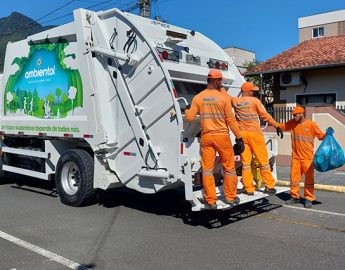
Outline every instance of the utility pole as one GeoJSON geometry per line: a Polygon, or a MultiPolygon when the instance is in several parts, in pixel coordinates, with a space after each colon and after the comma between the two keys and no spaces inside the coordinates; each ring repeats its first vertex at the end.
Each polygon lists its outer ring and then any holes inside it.
{"type": "Polygon", "coordinates": [[[151,16],[151,1],[149,0],[140,0],[139,2],[140,12],[140,16],[148,18],[152,17],[151,16]]]}

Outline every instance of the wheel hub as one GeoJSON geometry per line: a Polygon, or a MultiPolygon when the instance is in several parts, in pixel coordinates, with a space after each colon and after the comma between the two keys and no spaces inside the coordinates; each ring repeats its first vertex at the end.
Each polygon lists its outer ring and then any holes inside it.
{"type": "Polygon", "coordinates": [[[67,194],[69,195],[73,195],[77,193],[80,187],[80,172],[78,167],[76,163],[72,161],[68,161],[68,162],[64,164],[61,174],[61,181],[62,187],[67,194]]]}

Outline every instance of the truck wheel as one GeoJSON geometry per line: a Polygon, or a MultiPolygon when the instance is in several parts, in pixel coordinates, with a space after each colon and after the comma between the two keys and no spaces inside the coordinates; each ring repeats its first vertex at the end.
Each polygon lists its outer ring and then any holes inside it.
{"type": "Polygon", "coordinates": [[[93,185],[94,163],[93,159],[86,151],[78,149],[73,149],[65,152],[60,158],[57,165],[56,170],[56,186],[61,202],[67,205],[74,206],[80,206],[89,204],[93,202],[96,196],[95,189],[94,191],[93,185]]]}

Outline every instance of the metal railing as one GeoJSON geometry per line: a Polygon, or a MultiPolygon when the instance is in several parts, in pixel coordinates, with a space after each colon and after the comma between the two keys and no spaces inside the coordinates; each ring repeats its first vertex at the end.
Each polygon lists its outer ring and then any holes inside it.
{"type": "MultiPolygon", "coordinates": [[[[293,119],[291,112],[294,108],[295,107],[273,107],[267,107],[266,109],[267,111],[277,122],[284,123],[292,119],[293,119]]],[[[334,106],[334,107],[336,110],[344,115],[345,115],[345,106],[343,105],[341,106],[334,106]]],[[[263,127],[265,124],[262,120],[261,123],[263,127]]]]}
{"type": "MultiPolygon", "coordinates": [[[[278,107],[270,107],[266,108],[267,111],[277,122],[284,123],[292,119],[291,111],[293,110],[293,107],[286,107],[282,108],[278,107]]],[[[345,111],[345,108],[344,109],[345,111]]]]}
{"type": "Polygon", "coordinates": [[[345,115],[345,106],[335,106],[335,109],[339,112],[345,115]]]}

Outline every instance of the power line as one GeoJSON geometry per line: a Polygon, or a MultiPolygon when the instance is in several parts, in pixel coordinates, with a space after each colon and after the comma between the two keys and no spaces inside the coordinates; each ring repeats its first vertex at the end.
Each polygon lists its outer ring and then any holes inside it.
{"type": "MultiPolygon", "coordinates": [[[[0,39],[2,37],[13,35],[12,34],[26,30],[28,30],[38,26],[39,25],[33,25],[31,24],[30,26],[13,31],[12,32],[0,35],[0,39]]],[[[41,26],[42,25],[49,22],[59,19],[69,16],[73,14],[73,12],[70,12],[70,13],[57,17],[54,18],[43,22],[41,22],[41,26]]],[[[114,0],[106,0],[108,1],[104,1],[97,4],[86,7],[86,9],[90,9],[110,2],[114,0]]],[[[36,20],[35,22],[38,24],[39,24],[36,20]]],[[[46,16],[41,16],[43,17],[47,16],[45,15],[46,16]]]]}
{"type": "MultiPolygon", "coordinates": [[[[68,5],[69,5],[76,1],[77,0],[72,0],[63,5],[48,13],[33,21],[38,24],[39,24],[38,21],[44,18],[45,18],[59,10],[60,10],[68,5]]],[[[35,23],[31,23],[30,26],[24,27],[22,27],[16,30],[6,34],[0,35],[0,37],[8,36],[21,31],[33,28],[39,26],[37,25],[32,25],[35,23]]]]}
{"type": "MultiPolygon", "coordinates": [[[[69,13],[64,15],[48,20],[41,23],[42,25],[46,23],[60,19],[68,16],[73,15],[73,12],[71,12],[69,13]]],[[[86,9],[90,9],[101,5],[114,1],[112,0],[106,0],[108,1],[99,2],[101,3],[96,4],[86,7],[86,9]]]]}
{"type": "Polygon", "coordinates": [[[124,0],[119,0],[113,3],[111,3],[101,8],[96,10],[97,11],[103,10],[108,8],[109,7],[110,7],[118,3],[123,1],[124,0]]]}
{"type": "MultiPolygon", "coordinates": [[[[38,25],[31,25],[27,27],[21,28],[12,32],[0,35],[0,39],[2,37],[9,36],[15,33],[31,29],[38,26],[39,25],[38,20],[40,20],[63,8],[64,7],[76,1],[77,0],[72,0],[58,8],[52,11],[36,20],[35,21],[38,25]]],[[[70,12],[70,13],[50,19],[40,23],[42,25],[63,18],[73,15],[73,12],[70,12]]],[[[106,0],[108,1],[103,1],[93,5],[87,7],[84,9],[91,9],[104,4],[115,1],[113,0],[106,0]]],[[[138,1],[136,1],[135,0],[123,5],[120,9],[124,10],[124,8],[129,6],[132,5],[138,1]]],[[[123,0],[118,0],[114,3],[108,4],[106,7],[113,5],[123,0]]],[[[126,11],[135,9],[133,5],[132,7],[129,7],[126,11]]],[[[156,3],[161,0],[152,0],[151,3],[156,3]]],[[[167,2],[171,0],[163,0],[163,2],[167,2]]]]}
{"type": "Polygon", "coordinates": [[[44,18],[45,18],[59,10],[60,10],[68,5],[69,5],[76,1],[77,0],[72,0],[67,3],[56,9],[41,17],[35,20],[37,22],[44,18]]]}

